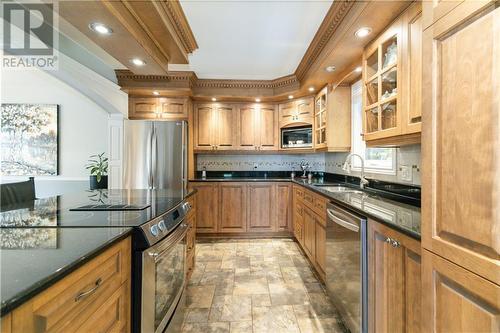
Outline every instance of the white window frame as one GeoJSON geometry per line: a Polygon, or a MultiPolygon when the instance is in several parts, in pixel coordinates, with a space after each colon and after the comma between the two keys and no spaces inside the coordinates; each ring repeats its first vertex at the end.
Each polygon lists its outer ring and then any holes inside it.
{"type": "MultiPolygon", "coordinates": [[[[395,175],[397,170],[397,148],[381,148],[384,149],[390,149],[392,156],[391,158],[392,162],[390,166],[382,166],[378,165],[372,160],[368,160],[365,158],[367,149],[373,149],[365,147],[367,146],[361,135],[362,131],[362,81],[360,80],[351,86],[351,137],[351,152],[361,155],[365,160],[365,172],[391,175],[395,175]]],[[[351,163],[351,170],[361,172],[361,161],[357,158],[352,158],[351,163]]]]}

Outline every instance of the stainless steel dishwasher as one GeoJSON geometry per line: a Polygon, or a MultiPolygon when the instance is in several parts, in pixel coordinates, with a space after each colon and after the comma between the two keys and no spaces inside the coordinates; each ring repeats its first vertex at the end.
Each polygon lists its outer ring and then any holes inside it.
{"type": "Polygon", "coordinates": [[[333,203],[329,203],[327,209],[328,216],[326,242],[326,285],[329,296],[337,308],[345,325],[352,333],[367,332],[368,305],[367,290],[367,219],[333,203]]]}

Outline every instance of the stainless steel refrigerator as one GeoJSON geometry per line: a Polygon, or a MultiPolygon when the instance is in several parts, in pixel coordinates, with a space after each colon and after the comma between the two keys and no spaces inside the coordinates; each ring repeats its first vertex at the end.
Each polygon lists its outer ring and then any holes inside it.
{"type": "Polygon", "coordinates": [[[131,189],[169,189],[173,191],[181,191],[185,192],[187,184],[187,124],[183,121],[158,121],[126,120],[124,127],[124,188],[131,189]]]}

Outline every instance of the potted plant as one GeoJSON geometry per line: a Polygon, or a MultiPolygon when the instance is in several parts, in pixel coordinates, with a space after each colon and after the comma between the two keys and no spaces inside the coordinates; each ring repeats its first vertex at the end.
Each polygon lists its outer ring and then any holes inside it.
{"type": "Polygon", "coordinates": [[[90,172],[90,190],[99,189],[107,189],[108,183],[107,170],[108,172],[108,158],[104,156],[104,152],[97,155],[91,155],[88,161],[89,163],[85,166],[90,172]]]}

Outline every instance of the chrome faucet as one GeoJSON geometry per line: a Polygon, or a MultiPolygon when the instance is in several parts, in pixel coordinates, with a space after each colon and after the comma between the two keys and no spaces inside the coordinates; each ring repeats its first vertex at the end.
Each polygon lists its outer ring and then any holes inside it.
{"type": "Polygon", "coordinates": [[[300,166],[303,172],[302,178],[306,178],[307,177],[306,174],[307,170],[310,169],[310,165],[309,162],[304,159],[302,161],[301,159],[300,166]]]}
{"type": "Polygon", "coordinates": [[[350,172],[350,165],[349,161],[351,160],[353,156],[358,156],[361,161],[361,171],[360,184],[360,188],[363,189],[365,185],[369,184],[369,181],[365,178],[364,173],[364,161],[363,157],[358,154],[352,153],[347,156],[342,168],[343,170],[348,172],[349,174],[350,172]]]}

